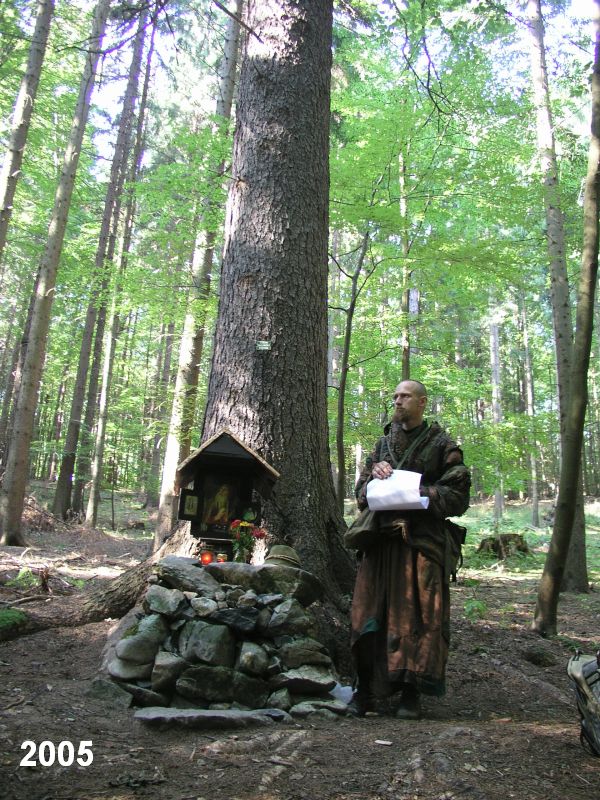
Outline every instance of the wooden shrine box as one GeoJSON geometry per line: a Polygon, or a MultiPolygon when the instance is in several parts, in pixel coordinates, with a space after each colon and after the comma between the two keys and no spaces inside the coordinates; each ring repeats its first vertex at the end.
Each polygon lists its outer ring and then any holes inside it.
{"type": "Polygon", "coordinates": [[[236,519],[246,519],[259,526],[261,520],[260,499],[268,497],[280,474],[260,456],[227,429],[223,429],[191,454],[178,466],[176,474],[176,486],[180,491],[178,518],[190,521],[191,534],[211,545],[224,545],[230,556],[230,541],[229,524],[236,519]]]}

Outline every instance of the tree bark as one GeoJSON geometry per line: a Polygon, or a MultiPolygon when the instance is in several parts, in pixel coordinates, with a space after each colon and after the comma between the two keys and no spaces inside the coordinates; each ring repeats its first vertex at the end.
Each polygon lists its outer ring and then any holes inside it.
{"type": "Polygon", "coordinates": [[[264,510],[265,523],[272,539],[294,545],[305,568],[320,577],[330,598],[351,590],[354,572],[352,561],[342,542],[343,521],[337,505],[330,468],[326,408],[327,348],[327,297],[328,151],[332,13],[332,0],[254,0],[248,4],[246,22],[252,33],[247,36],[241,71],[231,186],[227,205],[225,245],[220,297],[203,441],[227,426],[275,467],[281,475],[264,510]]]}
{"type": "MultiPolygon", "coordinates": [[[[176,509],[175,482],[177,466],[189,453],[191,445],[191,432],[195,414],[200,361],[202,355],[207,302],[210,291],[215,241],[214,231],[208,230],[199,234],[199,239],[206,235],[204,251],[197,240],[191,260],[191,287],[188,297],[179,354],[178,368],[165,451],[162,474],[159,508],[155,533],[154,548],[158,549],[174,525],[176,509]]],[[[220,72],[219,92],[216,107],[216,115],[223,120],[230,120],[238,62],[240,22],[243,5],[242,0],[236,0],[234,13],[229,19],[220,72]]],[[[223,175],[223,164],[215,170],[220,182],[223,175]]]]}
{"type": "Polygon", "coordinates": [[[535,429],[535,397],[532,362],[529,344],[529,333],[525,295],[522,291],[520,298],[520,310],[522,326],[524,357],[524,375],[527,416],[531,425],[529,434],[528,449],[529,473],[530,477],[529,486],[529,494],[532,507],[532,525],[539,528],[539,502],[537,456],[538,447],[535,429]]]}
{"type": "Polygon", "coordinates": [[[336,437],[337,459],[337,480],[336,495],[340,512],[343,517],[344,509],[346,474],[346,460],[344,436],[346,389],[348,376],[351,341],[354,317],[358,297],[372,271],[368,273],[364,281],[359,285],[360,276],[363,269],[369,242],[369,234],[367,230],[363,237],[356,266],[351,276],[350,302],[345,310],[346,316],[344,331],[344,340],[340,362],[337,410],[336,437]]]}
{"type": "Polygon", "coordinates": [[[569,403],[567,411],[559,490],[553,533],[538,592],[533,628],[542,635],[554,635],[557,630],[557,609],[566,557],[569,547],[575,512],[577,487],[580,483],[581,452],[588,393],[587,380],[593,329],[594,301],[598,270],[599,231],[600,147],[600,1],[596,0],[595,9],[596,40],[592,84],[592,108],[591,131],[584,199],[582,266],[579,284],[574,348],[570,379],[569,403]]]}
{"type": "MultiPolygon", "coordinates": [[[[540,163],[542,174],[547,233],[547,244],[550,263],[550,283],[556,358],[556,365],[561,437],[561,452],[564,447],[567,408],[569,400],[569,380],[573,347],[573,334],[568,274],[566,263],[563,220],[555,145],[554,126],[551,109],[545,52],[543,19],[541,12],[541,0],[527,0],[530,37],[532,77],[536,110],[537,132],[540,163]]],[[[573,520],[577,523],[574,528],[565,576],[564,590],[587,591],[589,586],[585,558],[585,526],[582,485],[577,487],[579,510],[573,520]]]]}
{"type": "Polygon", "coordinates": [[[44,359],[56,278],[87,118],[97,65],[100,54],[97,44],[103,36],[110,0],[100,0],[95,12],[91,39],[93,48],[86,54],[86,62],[69,141],[65,154],[62,171],[55,198],[45,250],[42,257],[29,337],[5,477],[0,495],[0,540],[1,544],[24,545],[20,526],[28,473],[29,450],[33,431],[33,425],[38,391],[44,359]]]}
{"type": "MultiPolygon", "coordinates": [[[[490,343],[491,382],[492,396],[492,423],[497,426],[501,424],[503,419],[501,387],[499,329],[499,324],[494,299],[490,300],[490,325],[489,329],[490,343]]],[[[499,527],[504,510],[503,476],[500,464],[496,463],[496,485],[494,493],[494,527],[498,543],[498,552],[504,558],[504,548],[501,540],[499,527]]]]}
{"type": "Polygon", "coordinates": [[[0,289],[4,270],[1,269],[8,228],[13,208],[12,204],[21,172],[21,167],[46,49],[55,4],[54,0],[38,0],[36,22],[29,51],[27,66],[14,107],[11,133],[8,149],[0,176],[0,289]]]}
{"type": "MultiPolygon", "coordinates": [[[[134,196],[130,188],[124,225],[123,243],[119,268],[113,295],[108,337],[106,341],[94,454],[91,466],[91,481],[85,521],[87,527],[96,527],[103,464],[110,391],[117,338],[120,332],[120,318],[118,307],[121,299],[122,283],[131,242],[134,208],[134,196]]],[[[144,11],[140,15],[137,32],[133,44],[133,53],[121,117],[120,130],[123,134],[122,169],[121,174],[125,173],[131,147],[135,105],[139,92],[139,84],[148,12],[144,11]]],[[[143,147],[143,133],[145,109],[147,98],[154,39],[153,33],[148,55],[144,88],[140,105],[136,142],[131,173],[131,188],[135,184],[141,163],[143,147]]],[[[115,209],[120,208],[120,196],[123,186],[122,181],[115,199],[115,209]]],[[[115,213],[112,236],[116,238],[117,230],[118,213],[115,213]]],[[[111,253],[116,249],[113,243],[108,245],[111,253]]]]}

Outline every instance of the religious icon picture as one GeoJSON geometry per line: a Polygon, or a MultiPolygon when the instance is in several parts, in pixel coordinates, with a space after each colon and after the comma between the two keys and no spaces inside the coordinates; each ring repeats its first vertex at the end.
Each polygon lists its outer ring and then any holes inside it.
{"type": "Polygon", "coordinates": [[[197,521],[200,510],[200,498],[194,490],[186,489],[182,489],[180,494],[178,519],[197,521]]]}
{"type": "Polygon", "coordinates": [[[226,531],[235,514],[237,502],[237,488],[232,482],[213,476],[207,476],[204,485],[204,500],[201,524],[202,531],[226,531]]]}

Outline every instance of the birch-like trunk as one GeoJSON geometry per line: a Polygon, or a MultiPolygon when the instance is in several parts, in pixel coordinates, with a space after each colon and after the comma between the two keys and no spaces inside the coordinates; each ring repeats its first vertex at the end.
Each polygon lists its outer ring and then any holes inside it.
{"type": "Polygon", "coordinates": [[[594,301],[598,272],[600,187],[600,1],[596,0],[595,9],[596,40],[592,84],[592,108],[591,131],[584,199],[582,266],[579,283],[575,339],[570,381],[569,404],[567,409],[559,491],[553,533],[538,592],[533,628],[543,635],[554,635],[557,631],[557,605],[563,581],[563,573],[576,511],[576,491],[580,483],[581,452],[588,393],[587,381],[593,329],[594,301]]]}
{"type": "Polygon", "coordinates": [[[55,4],[54,0],[38,0],[36,22],[30,46],[27,65],[14,106],[9,144],[0,175],[0,288],[1,290],[3,272],[2,264],[8,229],[13,207],[13,201],[21,172],[21,167],[45,54],[55,4]]]}
{"type": "MultiPolygon", "coordinates": [[[[493,299],[490,303],[490,315],[491,319],[489,328],[490,344],[491,381],[492,399],[492,421],[496,426],[501,424],[503,419],[501,385],[499,331],[499,324],[495,310],[493,299]]],[[[496,464],[496,485],[494,493],[494,509],[495,531],[498,538],[499,553],[503,555],[503,548],[499,535],[499,526],[504,510],[503,478],[500,464],[496,464]]]]}
{"type": "Polygon", "coordinates": [[[130,68],[130,76],[124,97],[120,120],[105,198],[95,259],[93,281],[94,285],[87,308],[72,399],[66,438],[53,504],[53,511],[56,516],[65,518],[70,511],[81,513],[83,505],[83,487],[88,475],[91,461],[92,429],[96,414],[101,352],[105,328],[110,282],[121,204],[121,198],[127,170],[127,161],[130,145],[132,120],[137,94],[137,83],[131,84],[131,71],[137,57],[134,51],[130,68]],[[76,455],[80,444],[79,480],[75,494],[73,490],[76,455]],[[82,432],[82,414],[85,403],[86,408],[82,432]],[[86,382],[88,387],[86,404],[86,382]]]}
{"type": "Polygon", "coordinates": [[[522,329],[524,356],[524,372],[526,411],[530,426],[528,446],[528,458],[530,479],[529,484],[529,493],[532,509],[532,525],[539,528],[539,501],[537,455],[538,447],[535,429],[535,412],[534,385],[532,361],[529,343],[529,333],[526,302],[523,291],[520,298],[520,310],[522,329]]]}
{"type": "MultiPolygon", "coordinates": [[[[543,189],[547,234],[547,243],[550,265],[550,282],[554,332],[561,440],[561,452],[564,447],[566,412],[569,400],[569,383],[572,360],[572,349],[573,335],[571,305],[565,250],[564,223],[562,210],[555,145],[554,126],[551,108],[545,52],[543,20],[541,10],[541,0],[528,0],[527,5],[532,77],[536,110],[537,134],[540,164],[543,180],[543,189]]],[[[582,484],[577,487],[577,509],[574,519],[574,528],[565,571],[563,590],[587,591],[589,587],[585,554],[585,523],[582,484]]]]}
{"type": "MultiPolygon", "coordinates": [[[[91,480],[85,522],[87,527],[96,527],[102,475],[110,393],[116,346],[121,327],[119,309],[121,298],[123,276],[125,272],[130,248],[135,205],[133,190],[140,169],[143,150],[144,122],[154,44],[154,26],[148,51],[145,78],[138,116],[138,121],[125,217],[119,269],[113,294],[108,334],[106,338],[94,453],[91,465],[91,480]]],[[[137,32],[133,44],[133,52],[121,118],[121,129],[123,133],[122,174],[126,172],[132,141],[135,105],[138,95],[148,14],[147,10],[140,14],[137,32]]],[[[112,236],[116,237],[118,225],[114,224],[112,236]]],[[[109,242],[109,249],[112,253],[116,246],[109,242]]],[[[121,185],[118,198],[123,190],[121,185]]],[[[115,205],[121,205],[117,199],[115,205]]],[[[115,215],[115,224],[119,216],[115,215]]]]}
{"type": "Polygon", "coordinates": [[[0,540],[3,544],[20,545],[24,544],[20,526],[28,475],[29,452],[38,392],[44,360],[57,272],[87,119],[99,55],[98,44],[104,33],[110,0],[101,0],[95,10],[91,40],[93,48],[88,51],[70,136],[66,150],[49,227],[48,236],[41,262],[28,342],[6,470],[0,497],[0,540]]]}

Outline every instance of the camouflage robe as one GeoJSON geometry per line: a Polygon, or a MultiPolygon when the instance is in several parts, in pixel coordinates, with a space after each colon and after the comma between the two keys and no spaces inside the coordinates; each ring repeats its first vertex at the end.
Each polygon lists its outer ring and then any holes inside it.
{"type": "Polygon", "coordinates": [[[361,473],[356,489],[359,508],[367,507],[366,490],[374,462],[387,461],[393,466],[389,446],[397,462],[413,441],[427,428],[424,438],[401,468],[421,473],[421,493],[430,497],[428,510],[379,512],[380,526],[384,535],[377,538],[377,544],[363,553],[359,564],[352,606],[352,647],[360,685],[366,681],[375,695],[384,697],[410,683],[425,694],[440,695],[445,692],[445,672],[449,642],[449,578],[445,517],[461,515],[469,506],[470,474],[464,464],[461,450],[438,424],[425,423],[407,434],[399,424],[388,425],[361,473]]]}

